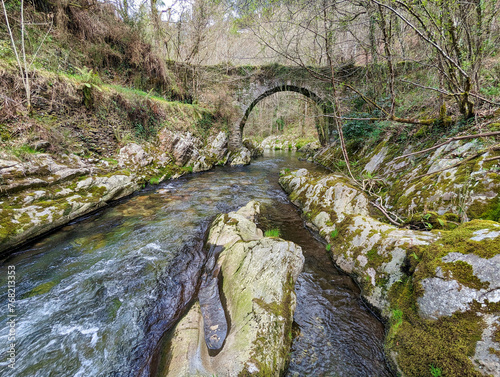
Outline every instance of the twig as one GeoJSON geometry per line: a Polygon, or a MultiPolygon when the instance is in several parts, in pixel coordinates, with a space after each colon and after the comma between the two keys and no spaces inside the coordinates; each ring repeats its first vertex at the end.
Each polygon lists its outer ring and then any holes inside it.
{"type": "Polygon", "coordinates": [[[442,146],[450,143],[454,141],[468,139],[473,139],[483,137],[495,136],[500,135],[500,130],[495,132],[484,133],[482,134],[468,135],[453,137],[444,142],[423,150],[411,153],[397,157],[393,160],[395,160],[427,152],[437,149],[442,146]]]}
{"type": "Polygon", "coordinates": [[[50,25],[49,29],[46,33],[38,47],[35,53],[32,57],[32,60],[28,68],[28,69],[32,69],[31,68],[37,56],[39,51],[45,40],[49,34],[52,29],[53,24],[53,20],[50,25]]]}
{"type": "Polygon", "coordinates": [[[399,79],[399,81],[406,83],[408,83],[421,88],[424,89],[435,91],[448,96],[453,96],[460,95],[460,93],[450,93],[444,90],[423,85],[410,81],[402,79],[399,79]]]}
{"type": "Polygon", "coordinates": [[[14,100],[11,98],[0,93],[0,98],[1,96],[4,100],[12,102],[17,105],[21,105],[23,103],[14,100]]]}
{"type": "Polygon", "coordinates": [[[469,96],[470,95],[479,99],[487,103],[494,105],[500,105],[500,103],[489,100],[473,92],[469,92],[469,96]]]}
{"type": "Polygon", "coordinates": [[[496,156],[494,157],[488,158],[483,161],[486,162],[493,161],[495,160],[499,160],[500,158],[500,156],[496,156]]]}
{"type": "Polygon", "coordinates": [[[380,205],[375,202],[370,202],[373,206],[382,212],[382,213],[391,223],[392,224],[398,227],[402,226],[404,224],[398,222],[391,218],[384,208],[380,205]]]}

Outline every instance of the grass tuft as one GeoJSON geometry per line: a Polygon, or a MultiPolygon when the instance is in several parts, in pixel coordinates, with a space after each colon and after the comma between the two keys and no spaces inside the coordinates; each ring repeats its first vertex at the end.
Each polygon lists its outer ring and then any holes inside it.
{"type": "Polygon", "coordinates": [[[276,228],[272,229],[270,229],[265,231],[264,235],[266,236],[264,237],[280,237],[281,234],[280,229],[276,228]]]}

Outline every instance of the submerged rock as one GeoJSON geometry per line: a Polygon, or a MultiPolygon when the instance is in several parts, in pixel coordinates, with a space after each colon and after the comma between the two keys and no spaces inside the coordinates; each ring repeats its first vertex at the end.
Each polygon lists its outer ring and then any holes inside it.
{"type": "Polygon", "coordinates": [[[304,259],[301,248],[293,243],[276,238],[263,237],[262,231],[255,225],[254,220],[259,211],[259,203],[251,202],[238,211],[218,216],[212,224],[207,244],[224,248],[217,263],[220,267],[222,282],[221,290],[230,327],[222,349],[215,355],[210,355],[205,340],[203,315],[199,304],[195,303],[174,329],[165,358],[171,361],[161,375],[168,376],[210,376],[214,375],[225,376],[251,375],[266,376],[278,376],[284,371],[291,342],[291,329],[296,302],[294,290],[294,284],[303,267],[304,259]]]}

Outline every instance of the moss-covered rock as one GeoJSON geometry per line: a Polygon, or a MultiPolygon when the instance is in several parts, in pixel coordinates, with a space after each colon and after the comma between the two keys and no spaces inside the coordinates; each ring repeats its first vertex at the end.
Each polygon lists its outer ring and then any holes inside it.
{"type": "Polygon", "coordinates": [[[217,263],[220,267],[222,276],[222,291],[231,322],[231,326],[223,347],[217,355],[210,356],[203,336],[204,320],[199,305],[195,304],[175,328],[164,357],[167,361],[162,375],[171,376],[199,375],[204,376],[218,375],[223,376],[278,376],[284,372],[292,339],[291,334],[295,301],[294,284],[302,268],[304,260],[300,247],[290,242],[277,238],[263,237],[262,231],[256,227],[254,221],[259,208],[255,202],[251,202],[237,212],[218,216],[212,225],[207,243],[210,245],[224,248],[217,263]]]}
{"type": "MultiPolygon", "coordinates": [[[[401,156],[429,146],[425,144],[414,145],[410,144],[402,145],[393,141],[393,137],[389,136],[382,141],[364,144],[350,157],[353,170],[383,179],[387,188],[381,192],[386,207],[407,219],[417,213],[436,212],[440,217],[446,213],[454,213],[464,220],[475,219],[488,219],[497,221],[499,217],[500,168],[498,159],[493,159],[500,154],[497,148],[488,148],[488,143],[492,146],[492,141],[475,140],[469,141],[455,141],[444,145],[428,153],[399,158],[401,156]]],[[[342,155],[339,144],[335,143],[321,150],[314,157],[315,161],[333,170],[342,168],[342,155]]]]}
{"type": "Polygon", "coordinates": [[[280,182],[293,201],[309,215],[308,221],[317,228],[328,243],[333,260],[345,271],[352,274],[361,286],[363,296],[373,305],[379,309],[390,325],[387,338],[387,349],[404,376],[442,375],[479,376],[484,372],[491,375],[500,375],[499,343],[495,339],[494,319],[500,316],[500,224],[493,221],[476,220],[459,225],[457,215],[450,213],[440,215],[430,212],[413,216],[413,223],[423,223],[430,231],[425,232],[398,228],[380,222],[370,217],[368,198],[345,178],[339,175],[314,176],[303,169],[293,172],[281,172],[280,182]]]}
{"type": "Polygon", "coordinates": [[[465,376],[498,375],[500,371],[500,359],[497,353],[500,348],[500,343],[494,336],[495,324],[500,315],[500,278],[498,274],[500,267],[500,224],[494,222],[474,220],[451,231],[443,231],[442,237],[433,244],[412,249],[414,269],[409,269],[410,275],[393,287],[389,294],[393,314],[398,312],[399,321],[393,321],[387,342],[388,348],[396,358],[399,368],[408,376],[429,375],[430,365],[440,369],[443,375],[456,375],[465,376]]]}
{"type": "Polygon", "coordinates": [[[102,160],[90,158],[83,159],[75,155],[53,155],[42,153],[36,155],[36,159],[24,161],[12,156],[0,152],[0,166],[2,190],[0,192],[0,254],[32,238],[36,237],[78,217],[102,207],[111,201],[127,196],[145,186],[146,183],[158,184],[167,179],[174,178],[193,172],[204,171],[212,168],[217,164],[227,163],[227,135],[222,131],[202,141],[188,133],[174,132],[164,129],[158,136],[156,143],[128,144],[119,151],[116,160],[108,158],[102,160]]]}
{"type": "Polygon", "coordinates": [[[308,221],[322,234],[331,246],[329,251],[336,264],[345,271],[355,276],[363,291],[364,296],[371,304],[379,309],[387,319],[390,314],[390,304],[386,294],[393,284],[403,278],[402,268],[406,257],[406,249],[412,246],[429,244],[438,238],[438,234],[397,228],[379,221],[370,216],[369,199],[346,178],[335,174],[315,177],[305,169],[300,170],[287,174],[283,171],[279,182],[290,195],[290,199],[306,213],[310,215],[308,221]]]}

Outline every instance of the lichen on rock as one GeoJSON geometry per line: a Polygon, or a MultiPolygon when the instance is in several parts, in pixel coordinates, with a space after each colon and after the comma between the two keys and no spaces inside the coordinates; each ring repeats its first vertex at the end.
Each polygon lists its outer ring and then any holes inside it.
{"type": "Polygon", "coordinates": [[[337,174],[314,176],[304,169],[293,172],[281,171],[280,183],[295,204],[303,210],[308,223],[319,231],[329,245],[328,249],[337,265],[356,279],[361,287],[364,298],[381,312],[390,325],[386,341],[387,350],[404,376],[428,376],[430,364],[439,368],[444,375],[479,376],[483,374],[500,375],[500,339],[494,336],[494,321],[500,317],[500,281],[498,275],[500,268],[500,224],[494,221],[476,220],[451,227],[426,232],[395,227],[372,218],[366,195],[351,184],[347,178],[337,174]]]}
{"type": "Polygon", "coordinates": [[[162,375],[173,376],[199,375],[204,376],[218,375],[237,376],[243,375],[280,376],[286,365],[291,342],[291,329],[296,302],[294,290],[294,285],[304,263],[304,258],[300,247],[290,242],[275,238],[264,237],[261,230],[254,224],[255,217],[259,210],[259,203],[251,202],[238,211],[218,216],[213,223],[206,243],[224,248],[218,260],[222,277],[222,293],[231,325],[224,346],[218,354],[210,356],[203,335],[203,317],[199,306],[196,302],[175,328],[164,358],[169,361],[162,375]]]}

